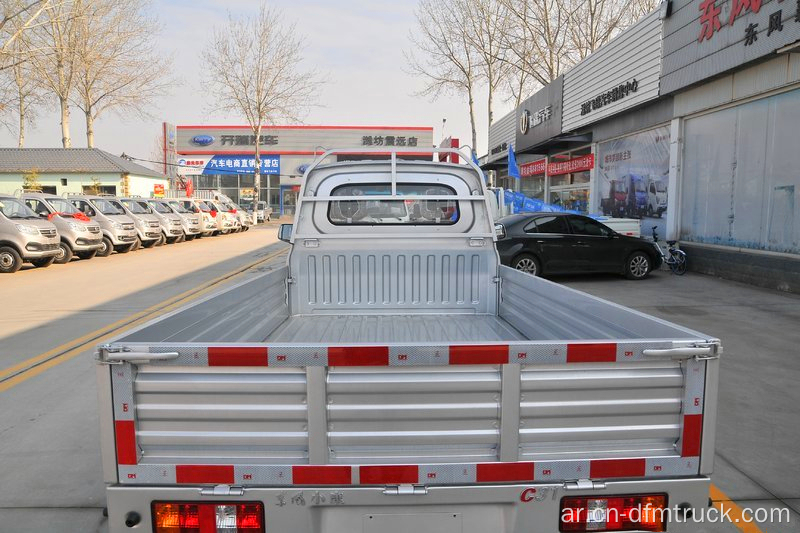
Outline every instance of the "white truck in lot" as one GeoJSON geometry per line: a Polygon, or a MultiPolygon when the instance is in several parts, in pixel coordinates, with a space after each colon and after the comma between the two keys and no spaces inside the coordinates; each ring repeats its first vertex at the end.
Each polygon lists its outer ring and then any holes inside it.
{"type": "Polygon", "coordinates": [[[97,349],[97,374],[109,531],[324,533],[462,532],[549,533],[560,531],[668,531],[668,515],[658,509],[686,512],[707,506],[713,459],[720,343],[717,339],[500,265],[494,245],[495,233],[482,175],[474,165],[400,159],[396,149],[390,159],[324,164],[328,156],[347,151],[327,152],[307,170],[293,225],[280,228],[282,237],[292,243],[286,264],[148,323],[97,349]]]}

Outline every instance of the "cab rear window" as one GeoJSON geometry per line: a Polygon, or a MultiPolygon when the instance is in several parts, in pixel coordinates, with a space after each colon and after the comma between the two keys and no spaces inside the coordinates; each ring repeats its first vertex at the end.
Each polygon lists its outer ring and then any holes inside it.
{"type": "Polygon", "coordinates": [[[424,198],[432,196],[456,196],[455,190],[450,187],[438,184],[418,184],[398,183],[396,187],[397,195],[404,198],[397,200],[375,199],[370,197],[387,196],[391,195],[391,184],[382,183],[378,184],[359,184],[343,185],[333,189],[331,197],[351,197],[346,200],[334,200],[329,203],[328,218],[333,225],[453,225],[459,220],[459,209],[457,200],[424,198]]]}

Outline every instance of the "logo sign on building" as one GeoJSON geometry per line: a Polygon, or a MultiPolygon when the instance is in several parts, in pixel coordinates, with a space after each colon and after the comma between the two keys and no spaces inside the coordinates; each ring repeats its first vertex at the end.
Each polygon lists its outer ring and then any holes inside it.
{"type": "Polygon", "coordinates": [[[547,165],[547,174],[551,176],[560,175],[591,170],[594,166],[594,154],[587,154],[587,155],[564,161],[556,162],[552,162],[547,165]]]}
{"type": "Polygon", "coordinates": [[[547,162],[546,159],[542,159],[529,163],[521,164],[519,168],[521,176],[526,177],[545,174],[547,166],[547,162]]]}
{"type": "Polygon", "coordinates": [[[583,103],[581,107],[581,115],[586,115],[593,111],[600,109],[604,106],[620,100],[638,91],[638,82],[635,78],[631,81],[624,82],[583,103]]]}
{"type": "Polygon", "coordinates": [[[558,135],[562,132],[562,112],[563,76],[558,78],[524,101],[517,110],[517,123],[515,149],[518,153],[529,150],[558,135]]]}
{"type": "Polygon", "coordinates": [[[213,144],[215,138],[210,135],[197,135],[192,137],[190,141],[192,145],[205,147],[213,144]]]}
{"type": "Polygon", "coordinates": [[[664,32],[661,84],[661,94],[667,94],[772,54],[777,50],[800,40],[800,3],[796,0],[672,0],[673,6],[672,15],[664,21],[664,32]]]}
{"type": "Polygon", "coordinates": [[[165,192],[165,188],[163,184],[154,184],[154,188],[153,192],[155,197],[157,198],[164,197],[165,192]]]}

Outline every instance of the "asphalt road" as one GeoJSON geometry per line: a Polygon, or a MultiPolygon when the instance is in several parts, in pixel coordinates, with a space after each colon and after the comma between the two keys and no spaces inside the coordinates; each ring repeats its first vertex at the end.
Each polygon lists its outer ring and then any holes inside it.
{"type": "MultiPolygon", "coordinates": [[[[106,531],[102,510],[104,503],[92,348],[109,333],[184,300],[281,263],[270,256],[285,245],[276,242],[276,223],[242,233],[39,270],[31,269],[0,278],[3,312],[0,316],[0,532],[79,532],[106,531]]],[[[559,278],[555,281],[721,338],[725,349],[722,361],[714,496],[717,506],[730,500],[741,508],[790,509],[790,523],[751,525],[692,523],[670,526],[672,532],[784,533],[800,531],[800,461],[797,456],[800,433],[800,358],[796,356],[800,340],[800,297],[692,274],[680,278],[660,271],[647,280],[636,282],[614,276],[559,278]]]]}

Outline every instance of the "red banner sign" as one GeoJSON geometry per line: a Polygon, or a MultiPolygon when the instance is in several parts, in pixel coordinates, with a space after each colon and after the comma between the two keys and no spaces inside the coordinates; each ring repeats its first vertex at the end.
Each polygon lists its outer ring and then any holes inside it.
{"type": "Polygon", "coordinates": [[[163,184],[154,184],[154,196],[157,197],[163,197],[165,192],[165,188],[163,184]]]}
{"type": "Polygon", "coordinates": [[[545,173],[547,164],[546,159],[542,159],[532,162],[523,164],[519,167],[521,176],[526,177],[543,174],[545,173]]]}
{"type": "Polygon", "coordinates": [[[583,156],[566,161],[558,162],[554,162],[547,165],[547,172],[549,176],[557,175],[561,175],[575,172],[579,172],[591,170],[594,166],[594,154],[589,154],[584,156],[583,156]]]}

